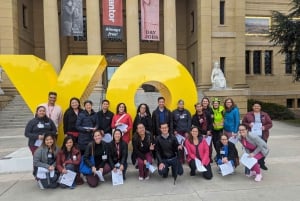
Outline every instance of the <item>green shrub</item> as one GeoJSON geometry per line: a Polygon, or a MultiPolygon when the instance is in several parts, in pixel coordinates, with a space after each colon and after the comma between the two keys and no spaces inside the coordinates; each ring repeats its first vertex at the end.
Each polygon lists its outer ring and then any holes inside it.
{"type": "Polygon", "coordinates": [[[276,120],[282,120],[295,119],[295,115],[291,110],[286,107],[285,106],[273,103],[267,103],[260,101],[255,100],[253,99],[249,99],[248,102],[248,111],[252,111],[252,106],[254,102],[258,102],[261,104],[262,110],[270,115],[271,119],[276,120]]]}

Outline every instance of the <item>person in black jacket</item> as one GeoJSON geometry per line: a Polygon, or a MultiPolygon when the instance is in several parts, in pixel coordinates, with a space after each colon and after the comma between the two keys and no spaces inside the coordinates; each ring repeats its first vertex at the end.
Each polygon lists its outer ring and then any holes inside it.
{"type": "Polygon", "coordinates": [[[70,136],[72,137],[75,144],[77,144],[78,140],[79,131],[78,130],[76,127],[76,123],[79,113],[83,111],[80,105],[80,101],[78,98],[74,97],[70,99],[70,101],[69,108],[65,111],[63,119],[63,123],[64,131],[65,136],[70,136]]]}
{"type": "Polygon", "coordinates": [[[133,132],[136,132],[138,123],[142,123],[145,127],[145,128],[148,132],[152,132],[152,121],[150,112],[149,107],[147,104],[143,103],[141,103],[138,107],[136,116],[135,117],[133,124],[133,132]]]}
{"type": "Polygon", "coordinates": [[[112,137],[112,131],[111,124],[114,114],[114,113],[109,110],[109,100],[104,99],[102,102],[101,110],[97,112],[98,122],[99,123],[98,128],[101,132],[104,137],[104,139],[103,140],[108,143],[109,142],[111,141],[112,137]],[[106,140],[107,138],[107,142],[106,140]]]}
{"type": "Polygon", "coordinates": [[[163,124],[167,123],[169,128],[169,133],[172,134],[173,134],[173,125],[172,114],[170,110],[165,107],[165,98],[163,97],[159,97],[158,100],[158,107],[154,110],[152,114],[152,118],[153,134],[155,137],[160,135],[161,134],[160,125],[163,124]]]}
{"type": "Polygon", "coordinates": [[[167,178],[168,176],[169,168],[171,165],[172,171],[172,175],[175,181],[176,179],[178,174],[181,175],[183,174],[183,169],[178,157],[179,153],[178,152],[183,149],[182,145],[179,145],[177,140],[175,136],[173,134],[169,134],[169,128],[167,123],[164,123],[160,125],[161,131],[161,135],[160,135],[156,138],[155,145],[156,154],[158,167],[158,172],[163,178],[167,178]]]}
{"type": "Polygon", "coordinates": [[[216,156],[216,161],[217,165],[221,165],[225,163],[230,162],[234,168],[238,166],[239,159],[238,152],[234,144],[228,140],[228,136],[225,134],[221,134],[220,139],[221,140],[217,142],[216,151],[217,155],[216,156]]]}
{"type": "Polygon", "coordinates": [[[127,143],[122,140],[122,131],[119,129],[115,129],[113,133],[113,139],[111,143],[110,142],[110,146],[109,163],[111,168],[115,173],[118,169],[121,171],[122,171],[124,181],[126,178],[126,176],[125,176],[127,168],[128,147],[127,143]]]}
{"type": "Polygon", "coordinates": [[[204,112],[203,107],[200,102],[195,104],[196,113],[193,115],[192,120],[192,125],[198,127],[200,131],[200,134],[205,135],[211,135],[212,129],[212,119],[210,113],[206,112],[204,112]]]}
{"type": "Polygon", "coordinates": [[[93,135],[93,141],[88,144],[84,153],[83,157],[84,163],[88,165],[87,166],[91,168],[93,174],[89,175],[85,175],[86,177],[87,183],[88,183],[90,187],[95,187],[97,186],[99,182],[99,178],[97,175],[97,171],[99,171],[104,175],[110,172],[111,170],[108,159],[109,153],[109,145],[102,141],[102,137],[103,137],[100,131],[96,130],[93,135]],[[94,156],[95,165],[90,160],[90,156],[94,156]]]}

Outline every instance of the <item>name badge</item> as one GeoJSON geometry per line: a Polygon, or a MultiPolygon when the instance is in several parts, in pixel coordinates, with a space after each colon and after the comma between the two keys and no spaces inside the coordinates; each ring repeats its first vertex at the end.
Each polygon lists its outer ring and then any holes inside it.
{"type": "Polygon", "coordinates": [[[38,128],[44,128],[44,124],[43,124],[39,122],[37,125],[38,128]]]}
{"type": "Polygon", "coordinates": [[[106,160],[107,159],[107,155],[102,155],[102,160],[106,160]]]}
{"type": "Polygon", "coordinates": [[[220,151],[220,153],[221,155],[225,155],[225,151],[220,151]]]}
{"type": "Polygon", "coordinates": [[[48,158],[52,158],[52,154],[50,152],[48,155],[48,158]]]}

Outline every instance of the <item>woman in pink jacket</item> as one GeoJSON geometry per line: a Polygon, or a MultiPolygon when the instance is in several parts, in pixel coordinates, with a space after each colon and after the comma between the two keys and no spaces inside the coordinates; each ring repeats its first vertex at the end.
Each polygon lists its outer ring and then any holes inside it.
{"type": "Polygon", "coordinates": [[[201,161],[203,165],[207,170],[208,171],[202,172],[202,176],[206,179],[210,180],[213,176],[210,164],[209,151],[209,147],[206,141],[202,136],[203,135],[199,135],[199,129],[196,127],[192,127],[191,131],[188,136],[188,137],[185,142],[185,146],[187,150],[187,160],[189,165],[191,169],[190,175],[195,177],[196,171],[196,166],[195,159],[197,158],[201,161]]]}
{"type": "Polygon", "coordinates": [[[117,128],[121,130],[123,134],[122,137],[123,141],[124,141],[128,144],[130,140],[130,133],[132,129],[133,125],[131,116],[127,113],[126,105],[123,103],[119,103],[117,106],[117,110],[115,115],[113,117],[111,125],[112,129],[116,129],[117,128]]]}

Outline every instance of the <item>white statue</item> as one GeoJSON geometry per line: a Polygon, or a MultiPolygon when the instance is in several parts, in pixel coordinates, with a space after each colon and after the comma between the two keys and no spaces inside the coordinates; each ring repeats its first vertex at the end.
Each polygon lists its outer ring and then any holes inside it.
{"type": "Polygon", "coordinates": [[[220,68],[219,62],[217,61],[214,62],[214,67],[212,71],[211,78],[212,85],[212,89],[225,89],[226,87],[226,80],[222,71],[220,68]]]}

